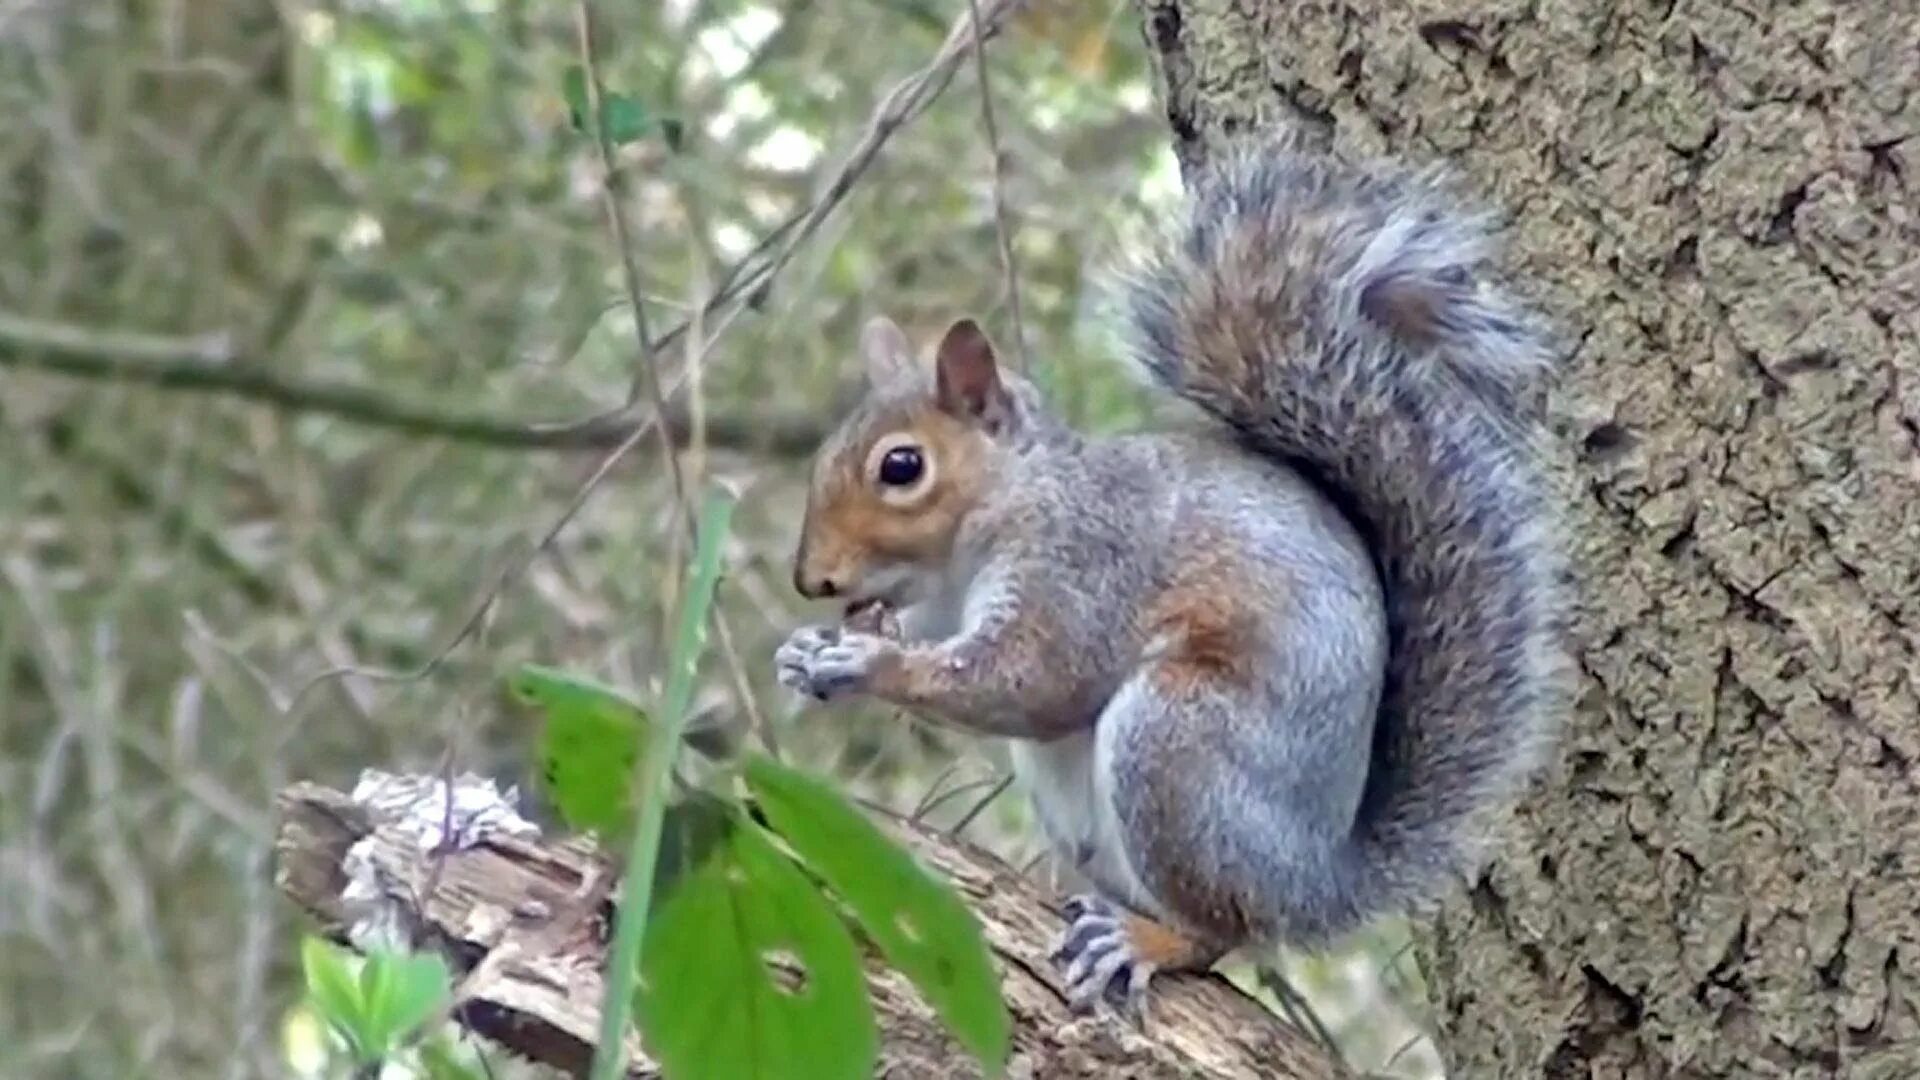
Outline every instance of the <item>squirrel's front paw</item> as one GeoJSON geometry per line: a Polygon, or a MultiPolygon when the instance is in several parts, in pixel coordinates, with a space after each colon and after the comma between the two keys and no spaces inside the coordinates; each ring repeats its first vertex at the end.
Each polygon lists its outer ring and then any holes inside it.
{"type": "Polygon", "coordinates": [[[889,639],[876,635],[823,626],[811,626],[795,631],[775,653],[780,684],[821,701],[871,691],[875,680],[899,659],[899,646],[889,639]]]}
{"type": "Polygon", "coordinates": [[[1088,894],[1069,898],[1063,912],[1069,923],[1050,956],[1056,965],[1063,967],[1069,1008],[1076,1013],[1090,1013],[1103,998],[1119,1012],[1136,1020],[1142,1018],[1147,988],[1158,967],[1136,947],[1129,930],[1129,916],[1103,899],[1088,894]]]}

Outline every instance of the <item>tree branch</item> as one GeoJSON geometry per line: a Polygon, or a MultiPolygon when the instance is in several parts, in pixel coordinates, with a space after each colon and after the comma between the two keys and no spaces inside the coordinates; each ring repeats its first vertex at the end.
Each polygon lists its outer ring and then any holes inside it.
{"type": "MultiPolygon", "coordinates": [[[[401,400],[373,388],[337,380],[283,376],[237,356],[224,336],[181,338],[118,332],[103,332],[0,313],[0,367],[34,368],[77,378],[147,385],[164,390],[232,395],[291,412],[310,412],[415,435],[510,449],[537,450],[607,449],[621,444],[649,419],[631,408],[571,422],[542,423],[477,412],[462,412],[401,400]]],[[[747,410],[706,415],[705,436],[709,445],[788,456],[804,455],[816,449],[838,407],[825,405],[811,410],[747,410]]],[[[683,407],[675,405],[667,413],[668,427],[676,440],[685,441],[689,422],[683,407]]]]}
{"type": "MultiPolygon", "coordinates": [[[[1017,262],[1013,244],[1013,234],[1008,205],[1005,169],[1006,155],[999,133],[984,46],[984,36],[976,29],[972,50],[976,67],[983,125],[992,159],[993,197],[997,238],[1001,256],[1004,286],[1012,324],[1014,353],[1018,370],[1024,374],[1029,373],[1029,365],[1017,262]]],[[[968,0],[972,20],[977,28],[981,25],[982,16],[978,0],[968,0]]]]}
{"type": "MultiPolygon", "coordinates": [[[[318,784],[299,783],[278,796],[277,887],[318,919],[328,935],[342,940],[367,911],[341,897],[350,879],[384,881],[385,901],[399,905],[416,941],[434,941],[456,970],[454,1017],[469,1029],[525,1057],[585,1076],[596,1033],[608,919],[604,911],[581,912],[567,905],[598,855],[587,843],[492,833],[455,851],[435,855],[431,841],[405,829],[406,807],[375,808],[318,784]]],[[[880,816],[879,823],[930,868],[955,883],[980,918],[1016,1025],[1011,1075],[1050,1078],[1220,1078],[1224,1080],[1320,1080],[1333,1072],[1312,1039],[1283,1022],[1217,975],[1164,975],[1155,981],[1152,1027],[1144,1033],[1106,1013],[1078,1019],[1069,1013],[1046,952],[1063,924],[1054,904],[1029,880],[982,849],[902,819],[880,816]]],[[[880,1075],[936,1077],[979,1075],[906,979],[869,956],[868,983],[883,1036],[880,1075]]],[[[658,1069],[630,1036],[631,1076],[655,1077],[658,1069]]]]}

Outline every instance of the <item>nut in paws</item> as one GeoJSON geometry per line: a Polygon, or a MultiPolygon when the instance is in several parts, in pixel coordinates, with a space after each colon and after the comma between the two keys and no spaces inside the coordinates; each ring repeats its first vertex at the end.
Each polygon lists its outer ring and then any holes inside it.
{"type": "Polygon", "coordinates": [[[898,660],[899,648],[896,643],[877,635],[813,625],[796,630],[776,652],[775,659],[781,684],[808,696],[823,701],[871,691],[875,680],[886,672],[898,660]]]}

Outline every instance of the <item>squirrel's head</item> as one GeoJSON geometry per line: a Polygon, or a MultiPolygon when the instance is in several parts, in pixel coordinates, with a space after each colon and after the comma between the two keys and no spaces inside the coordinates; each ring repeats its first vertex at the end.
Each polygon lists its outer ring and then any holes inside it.
{"type": "Polygon", "coordinates": [[[992,343],[974,319],[960,318],[945,332],[929,364],[916,356],[902,329],[882,315],[866,324],[860,342],[868,385],[866,395],[822,445],[814,458],[805,513],[793,567],[794,588],[808,598],[840,598],[852,606],[879,600],[898,606],[926,598],[946,570],[959,529],[989,487],[1002,454],[1019,441],[1033,412],[1030,386],[1000,367],[992,343]]]}

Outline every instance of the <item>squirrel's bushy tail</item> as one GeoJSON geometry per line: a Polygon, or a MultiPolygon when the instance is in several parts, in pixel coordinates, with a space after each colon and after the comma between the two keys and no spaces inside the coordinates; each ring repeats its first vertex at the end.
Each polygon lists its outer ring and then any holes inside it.
{"type": "Polygon", "coordinates": [[[1570,692],[1561,630],[1565,595],[1546,478],[1535,454],[1540,383],[1553,362],[1539,329],[1518,305],[1483,279],[1485,221],[1458,210],[1434,174],[1361,170],[1271,144],[1247,143],[1223,152],[1206,175],[1194,179],[1185,213],[1163,245],[1132,276],[1125,290],[1134,356],[1156,382],[1222,421],[1256,452],[1280,459],[1318,484],[1350,517],[1375,554],[1386,598],[1390,657],[1349,886],[1362,915],[1417,906],[1438,895],[1451,875],[1473,871],[1492,825],[1480,816],[1516,795],[1540,759],[1570,692]]]}

